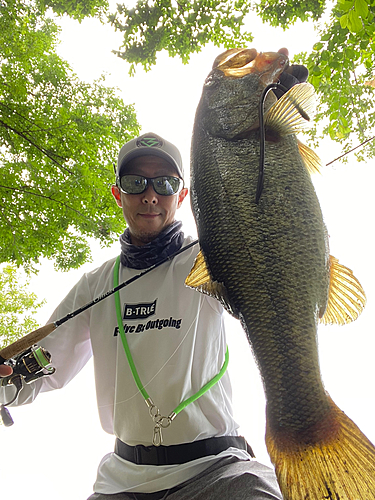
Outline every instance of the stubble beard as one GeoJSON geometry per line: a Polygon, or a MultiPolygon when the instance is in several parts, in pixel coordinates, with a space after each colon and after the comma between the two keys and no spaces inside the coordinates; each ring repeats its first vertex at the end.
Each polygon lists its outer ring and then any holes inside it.
{"type": "Polygon", "coordinates": [[[142,231],[135,233],[130,233],[132,238],[133,237],[139,242],[143,245],[145,245],[151,242],[157,238],[161,231],[145,232],[140,232],[142,231]]]}

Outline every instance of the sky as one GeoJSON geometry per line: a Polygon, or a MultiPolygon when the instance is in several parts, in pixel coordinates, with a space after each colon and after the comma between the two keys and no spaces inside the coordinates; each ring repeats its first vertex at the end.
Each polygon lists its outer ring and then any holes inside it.
{"type": "MultiPolygon", "coordinates": [[[[374,162],[358,163],[352,155],[347,165],[336,162],[313,179],[330,236],[331,253],[354,271],[367,293],[367,307],[357,322],[343,327],[319,327],[318,333],[321,368],[324,384],[333,399],[357,424],[370,439],[375,443],[374,348],[375,299],[374,272],[374,238],[373,233],[375,169],[374,162]]],[[[33,404],[11,410],[15,424],[9,428],[0,427],[1,445],[3,452],[0,468],[1,497],[64,500],[84,500],[91,494],[98,464],[103,455],[113,450],[114,438],[101,429],[97,414],[92,362],[64,389],[40,395],[33,404]]],[[[189,154],[194,115],[205,79],[215,58],[223,50],[211,46],[192,56],[189,64],[184,66],[178,59],[170,59],[164,53],[159,57],[156,67],[147,73],[138,68],[134,78],[128,76],[129,66],[110,52],[119,47],[122,38],[109,27],[94,20],[85,20],[81,24],[65,18],[60,21],[62,26],[61,41],[58,52],[68,62],[81,79],[90,82],[106,72],[108,85],[117,87],[125,103],[134,103],[142,133],[153,131],[177,145],[181,151],[186,171],[189,167],[189,154]]],[[[240,432],[246,437],[261,462],[270,464],[264,442],[265,402],[260,378],[245,336],[238,322],[227,315],[228,342],[231,358],[229,368],[232,380],[235,417],[240,426],[240,432]]],[[[76,270],[65,273],[56,273],[51,262],[44,261],[38,276],[32,279],[31,289],[47,303],[38,314],[39,323],[45,323],[54,309],[84,272],[92,270],[119,253],[119,244],[104,249],[92,242],[93,261],[76,270]]],[[[291,55],[301,51],[309,51],[317,38],[311,25],[298,23],[287,32],[260,24],[255,18],[249,18],[248,27],[254,34],[253,46],[259,51],[276,51],[282,47],[288,47],[291,55]]],[[[327,139],[317,151],[325,165],[341,153],[341,148],[327,139]]],[[[187,201],[178,214],[184,224],[185,233],[195,235],[195,228],[189,205],[187,201]]]]}

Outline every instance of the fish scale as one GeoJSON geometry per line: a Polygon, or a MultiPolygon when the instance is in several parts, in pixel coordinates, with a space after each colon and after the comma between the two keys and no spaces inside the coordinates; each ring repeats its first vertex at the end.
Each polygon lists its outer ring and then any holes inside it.
{"type": "MultiPolygon", "coordinates": [[[[241,318],[261,370],[271,414],[276,415],[279,425],[291,420],[294,426],[301,420],[304,427],[307,421],[314,423],[322,414],[321,406],[327,411],[327,399],[321,383],[311,383],[311,376],[320,381],[317,359],[306,358],[306,353],[316,349],[316,317],[310,313],[316,309],[308,305],[310,319],[305,325],[295,324],[296,313],[306,301],[306,294],[311,304],[316,302],[316,287],[306,285],[314,276],[316,267],[322,268],[321,275],[326,277],[325,233],[321,213],[312,183],[301,162],[297,166],[295,160],[285,165],[287,174],[274,166],[282,155],[282,151],[290,150],[293,142],[290,137],[284,140],[285,144],[267,146],[265,167],[266,175],[264,193],[258,205],[254,202],[258,172],[246,165],[251,157],[257,166],[259,158],[259,139],[254,132],[252,138],[236,142],[237,153],[233,158],[228,155],[219,157],[216,163],[222,185],[233,172],[230,191],[221,189],[225,196],[217,198],[211,195],[214,189],[209,165],[200,162],[191,189],[199,197],[200,191],[207,194],[200,206],[200,212],[204,211],[207,215],[206,219],[198,222],[198,230],[202,223],[206,229],[199,241],[213,277],[219,282],[224,283],[234,309],[241,311],[241,318]],[[290,402],[296,400],[296,394],[306,391],[306,383],[315,388],[317,394],[308,394],[310,403],[302,408],[298,405],[292,415],[290,402]],[[303,247],[308,244],[318,249],[318,237],[323,251],[308,262],[305,261],[306,252],[303,247]],[[301,363],[289,368],[290,350],[299,348],[301,363]],[[299,338],[296,346],[295,329],[305,332],[304,339],[308,346],[304,346],[299,338]],[[271,356],[269,344],[265,347],[264,338],[275,338],[273,351],[271,356]],[[296,200],[291,198],[290,184],[292,179],[296,200]],[[283,382],[286,376],[289,380],[287,394],[283,382]],[[285,330],[290,330],[288,338],[284,333],[282,343],[279,338],[285,330]],[[275,377],[275,369],[281,371],[282,377],[275,377]],[[241,266],[240,262],[246,262],[246,270],[241,266]],[[305,235],[301,237],[301,224],[305,235]],[[306,223],[307,219],[311,221],[310,228],[306,223]],[[295,255],[300,254],[299,263],[295,255]],[[223,220],[229,221],[222,227],[223,220]],[[314,298],[308,297],[312,291],[314,298]],[[300,417],[301,409],[305,413],[300,417]]],[[[212,166],[212,156],[201,150],[216,151],[214,141],[203,141],[198,139],[194,143],[198,145],[192,154],[200,157],[208,157],[212,166]]],[[[306,323],[306,315],[300,314],[301,319],[306,323]]]]}
{"type": "Polygon", "coordinates": [[[220,70],[220,57],[215,60],[215,66],[206,81],[197,111],[193,133],[191,156],[191,197],[193,212],[196,220],[201,252],[185,283],[220,300],[229,312],[239,318],[248,338],[262,377],[267,403],[266,442],[285,500],[314,500],[333,499],[338,500],[375,499],[375,449],[363,434],[336,406],[325,391],[320,374],[317,340],[317,324],[326,309],[334,320],[342,324],[352,319],[364,306],[364,294],[358,282],[347,268],[338,268],[329,253],[327,232],[318,200],[308,170],[308,157],[315,162],[316,155],[300,144],[284,122],[284,115],[295,125],[301,118],[293,112],[293,101],[300,107],[300,89],[292,90],[275,105],[275,97],[266,99],[266,125],[273,140],[265,142],[264,185],[258,204],[255,197],[258,183],[260,149],[258,111],[259,100],[265,86],[275,81],[285,65],[285,55],[275,53],[259,54],[253,49],[246,54],[246,64],[241,68],[242,55],[236,60],[236,50],[223,54],[225,62],[220,70]],[[350,292],[343,305],[333,291],[334,287],[350,292]],[[341,281],[346,274],[350,276],[350,284],[341,281]],[[353,462],[353,472],[344,464],[353,462]],[[356,448],[352,455],[347,451],[356,448]],[[231,57],[234,61],[231,73],[231,57]],[[283,115],[283,106],[288,107],[283,115]]]}

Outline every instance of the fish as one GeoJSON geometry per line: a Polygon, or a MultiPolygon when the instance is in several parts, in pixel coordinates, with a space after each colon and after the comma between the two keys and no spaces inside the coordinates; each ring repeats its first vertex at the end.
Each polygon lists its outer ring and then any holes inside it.
{"type": "Polygon", "coordinates": [[[186,279],[186,285],[218,299],[228,312],[239,320],[247,336],[261,375],[266,398],[266,444],[284,500],[375,500],[375,447],[330,397],[323,384],[319,365],[317,330],[319,323],[344,325],[356,319],[365,307],[366,295],[354,272],[329,253],[328,233],[311,177],[313,172],[321,171],[321,163],[317,155],[296,137],[312,117],[316,106],[315,91],[309,83],[296,84],[278,100],[266,87],[275,84],[288,65],[286,51],[258,53],[255,49],[232,49],[217,57],[204,85],[194,122],[191,147],[191,204],[197,227],[200,250],[190,273],[186,279]],[[262,132],[264,139],[264,159],[260,161],[262,132]],[[264,95],[263,113],[259,114],[259,102],[264,95]],[[260,188],[260,174],[264,180],[260,188]]]}

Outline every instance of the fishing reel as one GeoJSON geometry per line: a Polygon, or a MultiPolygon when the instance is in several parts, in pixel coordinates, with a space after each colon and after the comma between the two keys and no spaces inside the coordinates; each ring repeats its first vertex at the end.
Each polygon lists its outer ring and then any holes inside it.
{"type": "Polygon", "coordinates": [[[7,364],[12,367],[13,373],[8,377],[2,379],[1,385],[14,385],[16,388],[16,392],[13,398],[6,403],[0,405],[0,414],[2,422],[5,426],[10,426],[14,423],[7,408],[6,407],[15,401],[23,387],[23,383],[30,383],[41,377],[51,375],[55,372],[55,368],[51,364],[51,355],[47,350],[39,346],[35,345],[13,358],[7,360],[7,364]]]}

